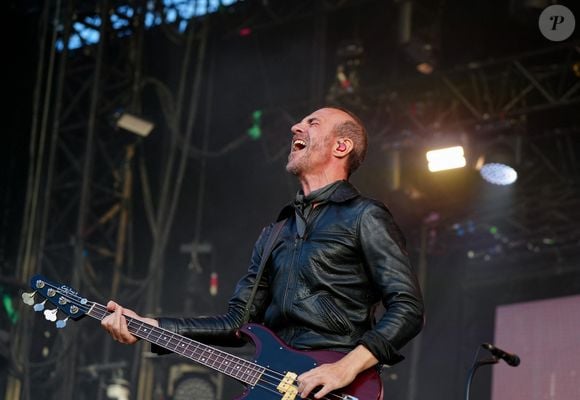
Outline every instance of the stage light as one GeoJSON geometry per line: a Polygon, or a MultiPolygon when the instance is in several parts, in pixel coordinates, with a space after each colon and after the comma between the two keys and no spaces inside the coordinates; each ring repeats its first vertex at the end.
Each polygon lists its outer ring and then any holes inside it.
{"type": "Polygon", "coordinates": [[[252,31],[251,28],[247,27],[244,27],[239,30],[239,35],[243,37],[251,35],[252,31]]]}
{"type": "Polygon", "coordinates": [[[130,395],[129,382],[124,379],[120,378],[114,378],[107,386],[106,391],[106,395],[108,399],[121,400],[130,400],[130,395]]]}
{"type": "Polygon", "coordinates": [[[508,165],[503,164],[499,163],[487,163],[480,168],[480,173],[483,179],[488,182],[493,184],[500,185],[510,185],[514,183],[517,179],[518,175],[516,170],[508,165]]]}
{"type": "Polygon", "coordinates": [[[431,43],[415,38],[411,38],[409,42],[405,44],[404,50],[411,62],[413,62],[417,71],[426,75],[430,75],[435,70],[436,64],[435,48],[431,43]]]}
{"type": "Polygon", "coordinates": [[[154,127],[154,124],[141,118],[131,114],[125,112],[121,113],[116,121],[116,126],[124,129],[140,136],[145,137],[149,135],[154,127]]]}
{"type": "Polygon", "coordinates": [[[255,110],[252,114],[252,126],[247,130],[247,134],[253,139],[256,140],[260,138],[262,134],[261,125],[262,117],[263,113],[262,110],[255,110]]]}
{"type": "MultiPolygon", "coordinates": [[[[505,186],[513,184],[517,180],[518,176],[515,166],[517,162],[513,149],[505,143],[501,142],[492,146],[486,151],[485,155],[480,156],[476,164],[476,169],[479,170],[481,177],[486,181],[492,184],[505,186]]],[[[516,147],[519,146],[519,139],[516,139],[516,147]]]]}
{"type": "Polygon", "coordinates": [[[436,172],[445,170],[461,168],[466,165],[466,160],[464,154],[464,150],[462,146],[455,146],[453,147],[445,148],[428,151],[426,155],[428,162],[428,169],[432,172],[436,172]]]}

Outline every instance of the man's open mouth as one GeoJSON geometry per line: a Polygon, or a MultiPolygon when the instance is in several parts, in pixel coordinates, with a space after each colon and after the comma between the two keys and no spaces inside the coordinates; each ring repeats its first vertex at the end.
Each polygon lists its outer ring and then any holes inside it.
{"type": "Polygon", "coordinates": [[[297,139],[292,142],[292,151],[298,151],[302,150],[306,147],[306,143],[305,141],[300,139],[297,139]]]}

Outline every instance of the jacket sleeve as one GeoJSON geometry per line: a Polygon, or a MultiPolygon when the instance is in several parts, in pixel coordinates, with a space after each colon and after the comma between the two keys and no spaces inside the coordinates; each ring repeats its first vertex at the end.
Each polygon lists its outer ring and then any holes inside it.
{"type": "MultiPolygon", "coordinates": [[[[255,245],[251,256],[250,265],[247,272],[239,281],[233,295],[230,299],[227,312],[221,315],[184,318],[169,318],[165,317],[157,318],[160,327],[179,334],[207,344],[225,346],[239,346],[245,343],[237,336],[238,329],[242,326],[246,304],[251,294],[261,261],[264,245],[273,226],[269,226],[263,230],[255,245]]],[[[268,267],[263,274],[250,310],[250,321],[261,321],[270,295],[268,283],[268,267]]],[[[168,352],[153,344],[151,350],[156,353],[161,354],[168,352]]]]}
{"type": "Polygon", "coordinates": [[[373,202],[366,208],[361,217],[359,231],[361,247],[369,273],[374,284],[381,297],[382,303],[386,311],[371,330],[367,331],[358,342],[366,347],[383,364],[392,365],[405,358],[397,351],[419,333],[423,326],[424,318],[424,310],[422,296],[418,282],[410,263],[405,247],[404,238],[389,211],[382,204],[373,202]]]}

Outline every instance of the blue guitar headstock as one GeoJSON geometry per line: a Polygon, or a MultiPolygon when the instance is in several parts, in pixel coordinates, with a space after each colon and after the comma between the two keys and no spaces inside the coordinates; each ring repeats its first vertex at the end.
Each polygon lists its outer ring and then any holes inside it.
{"type": "Polygon", "coordinates": [[[22,299],[25,304],[32,306],[35,311],[43,313],[46,319],[52,322],[56,322],[57,328],[64,328],[69,317],[70,318],[77,320],[83,317],[90,308],[87,299],[80,297],[77,291],[65,285],[59,285],[52,282],[41,275],[36,275],[30,279],[30,286],[35,292],[26,292],[22,294],[22,299]],[[57,320],[58,310],[66,315],[65,319],[57,320]],[[39,294],[44,300],[35,304],[35,294],[39,294]],[[47,301],[55,307],[54,309],[45,309],[45,305],[47,301]]]}

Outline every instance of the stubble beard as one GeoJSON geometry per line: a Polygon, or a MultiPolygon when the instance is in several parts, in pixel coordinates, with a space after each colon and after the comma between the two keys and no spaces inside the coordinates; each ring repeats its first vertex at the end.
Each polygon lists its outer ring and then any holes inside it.
{"type": "Polygon", "coordinates": [[[305,158],[298,155],[299,154],[294,155],[291,153],[288,158],[288,161],[286,167],[286,171],[291,174],[297,176],[304,170],[305,166],[305,158]],[[300,158],[301,159],[296,159],[295,156],[299,156],[300,158]]]}

